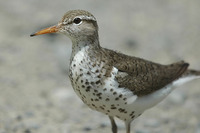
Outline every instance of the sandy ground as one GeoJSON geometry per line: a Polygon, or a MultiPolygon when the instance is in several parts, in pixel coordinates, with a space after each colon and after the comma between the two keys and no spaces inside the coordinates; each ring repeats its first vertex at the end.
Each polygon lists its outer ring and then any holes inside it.
{"type": "MultiPolygon", "coordinates": [[[[91,110],[81,102],[81,101],[74,93],[68,78],[67,73],[69,62],[69,58],[71,51],[71,43],[69,39],[62,35],[46,35],[30,38],[29,35],[33,32],[57,23],[65,12],[72,9],[84,9],[93,13],[97,18],[100,29],[100,41],[102,46],[120,51],[127,54],[140,57],[164,64],[168,64],[176,61],[183,60],[190,62],[192,68],[200,69],[200,36],[200,0],[145,0],[109,1],[103,0],[99,1],[87,0],[83,1],[79,0],[60,0],[54,1],[42,0],[7,0],[5,1],[0,1],[0,99],[0,133],[103,133],[111,133],[110,127],[110,123],[107,117],[100,113],[91,110]]],[[[132,127],[136,133],[200,133],[200,87],[198,79],[178,88],[162,102],[151,110],[147,111],[139,118],[133,122],[132,127]]],[[[124,133],[125,129],[124,125],[121,121],[117,121],[119,126],[119,133],[124,133]]]]}

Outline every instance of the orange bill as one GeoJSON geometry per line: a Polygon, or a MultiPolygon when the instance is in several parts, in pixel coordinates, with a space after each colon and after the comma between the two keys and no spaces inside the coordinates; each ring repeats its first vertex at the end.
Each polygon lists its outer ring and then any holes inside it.
{"type": "Polygon", "coordinates": [[[30,35],[31,37],[34,36],[44,34],[52,33],[56,33],[59,29],[57,25],[53,26],[48,28],[46,28],[42,30],[37,32],[30,35]]]}

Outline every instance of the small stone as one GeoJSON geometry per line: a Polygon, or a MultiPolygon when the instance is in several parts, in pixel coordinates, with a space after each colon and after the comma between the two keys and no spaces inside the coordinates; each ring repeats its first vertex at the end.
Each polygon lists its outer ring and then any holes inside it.
{"type": "Polygon", "coordinates": [[[104,123],[101,123],[100,126],[100,128],[104,128],[108,126],[104,123]]]}
{"type": "Polygon", "coordinates": [[[84,126],[83,131],[90,131],[93,130],[89,127],[85,127],[84,126]]]}
{"type": "Polygon", "coordinates": [[[31,133],[31,130],[29,129],[27,129],[23,132],[26,133],[31,133]]]}
{"type": "Polygon", "coordinates": [[[19,121],[21,121],[22,120],[22,116],[20,115],[19,115],[15,118],[19,121]]]}

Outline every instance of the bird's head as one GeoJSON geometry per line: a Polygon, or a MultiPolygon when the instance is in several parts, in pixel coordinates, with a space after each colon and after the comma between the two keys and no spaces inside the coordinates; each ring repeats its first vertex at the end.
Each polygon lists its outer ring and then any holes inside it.
{"type": "Polygon", "coordinates": [[[61,33],[67,35],[70,39],[75,40],[83,38],[86,38],[94,36],[98,36],[98,27],[96,19],[92,14],[86,11],[82,10],[71,10],[73,11],[68,11],[63,17],[59,23],[58,21],[58,24],[45,29],[39,31],[35,33],[30,35],[30,36],[34,36],[43,34],[52,33],[61,33]]]}

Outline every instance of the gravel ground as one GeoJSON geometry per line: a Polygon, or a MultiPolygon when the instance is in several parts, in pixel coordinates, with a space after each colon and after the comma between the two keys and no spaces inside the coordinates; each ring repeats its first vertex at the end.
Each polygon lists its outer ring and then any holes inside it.
{"type": "MultiPolygon", "coordinates": [[[[83,1],[79,0],[59,0],[55,1],[39,0],[8,0],[4,1],[0,1],[0,83],[0,133],[100,133],[104,132],[111,133],[109,119],[100,113],[91,110],[83,104],[73,91],[67,75],[67,71],[69,63],[69,58],[71,51],[71,41],[62,35],[46,35],[30,38],[29,35],[33,32],[57,23],[65,12],[72,9],[84,9],[89,11],[96,16],[100,29],[100,38],[102,46],[120,51],[127,54],[136,56],[164,64],[171,63],[183,59],[191,63],[191,68],[200,69],[200,36],[200,14],[200,0],[146,0],[108,1],[104,0],[98,1],[87,0],[83,1]]],[[[136,133],[200,133],[200,96],[199,80],[195,80],[177,89],[158,105],[150,110],[145,112],[142,116],[133,122],[132,127],[136,133]]],[[[125,129],[124,125],[121,121],[117,121],[119,126],[119,133],[124,133],[125,129]]]]}

